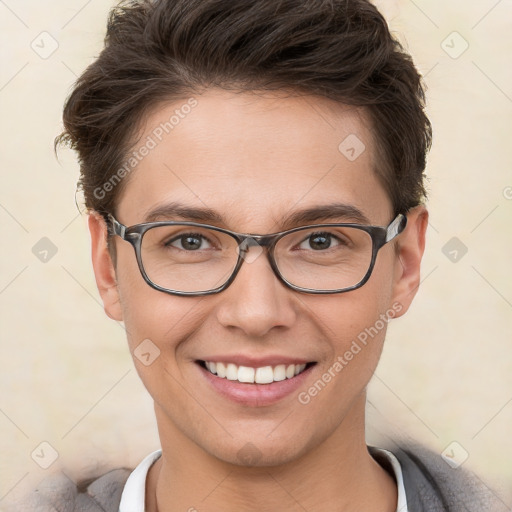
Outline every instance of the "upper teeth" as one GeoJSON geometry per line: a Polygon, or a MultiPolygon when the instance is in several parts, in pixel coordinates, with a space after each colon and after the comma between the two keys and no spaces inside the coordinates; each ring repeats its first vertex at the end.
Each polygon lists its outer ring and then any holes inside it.
{"type": "Polygon", "coordinates": [[[211,362],[205,361],[206,368],[212,373],[222,378],[226,378],[229,380],[237,380],[243,383],[267,384],[276,381],[280,381],[291,378],[305,370],[306,364],[291,364],[289,365],[281,364],[274,367],[270,366],[266,366],[257,368],[241,366],[238,366],[232,363],[211,362]]]}

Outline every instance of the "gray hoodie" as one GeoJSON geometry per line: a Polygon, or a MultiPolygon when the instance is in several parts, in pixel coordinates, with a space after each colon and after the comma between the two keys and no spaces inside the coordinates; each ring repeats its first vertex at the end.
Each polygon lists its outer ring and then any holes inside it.
{"type": "MultiPolygon", "coordinates": [[[[510,510],[495,492],[490,489],[475,475],[461,468],[453,469],[437,454],[419,445],[403,445],[387,448],[397,457],[402,468],[404,484],[409,512],[505,512],[510,510]]],[[[45,480],[19,504],[5,512],[118,512],[122,491],[131,470],[126,468],[112,470],[98,477],[77,484],[63,475],[53,475],[45,480]]],[[[369,445],[368,450],[381,465],[393,474],[387,460],[369,445]]]]}

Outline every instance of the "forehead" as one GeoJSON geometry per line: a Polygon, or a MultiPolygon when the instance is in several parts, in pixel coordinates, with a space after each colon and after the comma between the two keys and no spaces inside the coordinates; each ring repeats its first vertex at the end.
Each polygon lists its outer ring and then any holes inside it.
{"type": "Polygon", "coordinates": [[[226,227],[234,229],[269,230],[271,225],[277,228],[280,218],[294,210],[319,205],[342,203],[358,208],[370,219],[385,217],[391,212],[390,202],[374,172],[377,159],[369,122],[364,111],[315,96],[300,96],[283,93],[229,92],[214,89],[173,102],[160,104],[148,114],[139,138],[132,151],[138,154],[137,164],[130,174],[119,201],[118,211],[125,223],[142,222],[147,214],[156,207],[173,201],[196,207],[212,209],[220,213],[226,227]]]}

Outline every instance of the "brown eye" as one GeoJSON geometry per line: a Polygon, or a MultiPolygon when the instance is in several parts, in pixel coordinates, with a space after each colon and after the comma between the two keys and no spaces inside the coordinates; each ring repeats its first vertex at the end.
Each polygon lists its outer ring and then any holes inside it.
{"type": "Polygon", "coordinates": [[[307,250],[313,249],[314,250],[325,250],[337,245],[342,245],[342,241],[336,236],[331,233],[327,232],[320,232],[316,233],[312,233],[300,244],[299,248],[307,250]],[[304,247],[303,244],[307,244],[304,247]]]}
{"type": "Polygon", "coordinates": [[[169,247],[170,246],[187,251],[195,251],[201,249],[210,248],[208,247],[202,247],[203,241],[209,243],[206,237],[200,234],[196,233],[186,233],[167,241],[165,245],[169,247]]]}

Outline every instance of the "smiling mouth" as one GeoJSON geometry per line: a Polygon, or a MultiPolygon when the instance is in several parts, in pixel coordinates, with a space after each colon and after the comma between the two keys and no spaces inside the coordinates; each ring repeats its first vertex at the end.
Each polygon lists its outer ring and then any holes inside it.
{"type": "Polygon", "coordinates": [[[316,364],[314,361],[306,364],[281,364],[273,366],[265,366],[256,368],[244,366],[239,366],[233,363],[228,363],[204,361],[200,360],[197,363],[212,374],[217,377],[242,383],[255,384],[269,384],[290,379],[300,374],[310,367],[316,364]]]}

